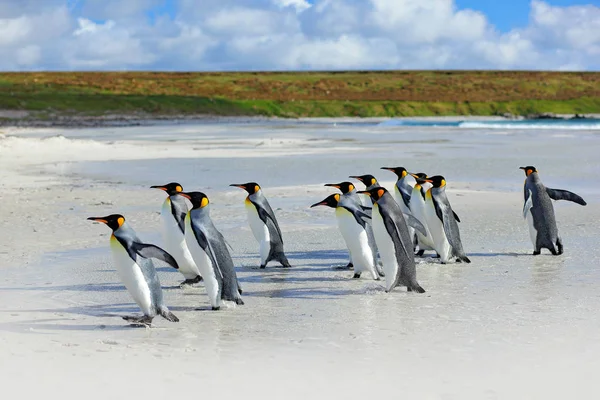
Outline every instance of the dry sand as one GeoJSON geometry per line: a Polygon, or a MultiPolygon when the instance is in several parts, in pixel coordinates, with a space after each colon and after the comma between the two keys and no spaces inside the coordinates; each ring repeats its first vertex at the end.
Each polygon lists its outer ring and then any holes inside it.
{"type": "Polygon", "coordinates": [[[435,399],[549,399],[570,397],[595,398],[599,390],[593,379],[598,368],[600,309],[598,253],[600,210],[598,185],[600,132],[377,127],[357,124],[323,124],[304,121],[296,123],[213,124],[68,130],[54,129],[4,129],[0,140],[0,346],[2,394],[8,398],[156,398],[191,396],[227,398],[305,399],[373,397],[435,399]],[[461,219],[461,235],[472,264],[439,265],[435,260],[420,260],[417,277],[427,293],[419,296],[399,288],[386,295],[380,283],[367,279],[351,280],[351,272],[332,269],[348,261],[331,209],[307,209],[332,191],[321,184],[345,180],[348,175],[372,173],[390,188],[394,177],[380,166],[398,166],[447,176],[450,200],[461,219]],[[164,194],[147,187],[178,179],[187,190],[200,189],[210,195],[212,217],[231,245],[247,305],[212,313],[202,286],[179,290],[180,275],[161,264],[159,271],[168,306],[182,321],[175,325],[157,317],[153,330],[129,328],[119,316],[139,312],[114,272],[108,247],[109,229],[86,221],[85,217],[121,212],[144,239],[161,245],[158,214],[164,194]],[[547,186],[574,190],[589,202],[586,208],[570,203],[555,203],[560,233],[565,243],[565,255],[533,257],[522,210],[520,165],[535,164],[547,186]],[[293,269],[257,270],[258,249],[246,222],[242,191],[226,185],[251,180],[259,181],[277,212],[293,269]]]}

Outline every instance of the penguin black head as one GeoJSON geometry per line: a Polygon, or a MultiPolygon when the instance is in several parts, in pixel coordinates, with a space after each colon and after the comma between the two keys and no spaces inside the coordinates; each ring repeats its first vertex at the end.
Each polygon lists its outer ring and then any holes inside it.
{"type": "Polygon", "coordinates": [[[209,203],[209,199],[208,198],[204,193],[200,192],[179,192],[178,194],[183,197],[187,198],[191,202],[192,206],[192,209],[197,209],[206,207],[209,203]]]}
{"type": "Polygon", "coordinates": [[[408,171],[403,167],[381,167],[381,169],[390,171],[395,173],[399,179],[402,178],[406,177],[408,175],[408,171]]]}
{"type": "Polygon", "coordinates": [[[180,184],[175,182],[171,182],[171,183],[164,185],[156,186],[152,186],[149,188],[154,188],[159,189],[164,191],[170,196],[175,195],[181,192],[183,192],[183,188],[180,184]]]}
{"type": "Polygon", "coordinates": [[[250,183],[240,184],[232,184],[228,186],[243,188],[245,190],[251,195],[257,192],[261,189],[259,185],[255,182],[248,182],[250,183]]]}
{"type": "Polygon", "coordinates": [[[369,190],[363,191],[359,191],[358,194],[365,194],[371,197],[374,201],[378,201],[379,200],[384,196],[387,191],[385,188],[381,187],[377,188],[374,188],[369,190]]]}
{"type": "Polygon", "coordinates": [[[311,205],[311,208],[318,206],[328,206],[334,208],[336,208],[340,199],[340,194],[335,193],[327,197],[327,198],[320,202],[311,205]]]}
{"type": "Polygon", "coordinates": [[[355,186],[350,182],[345,181],[347,182],[343,182],[335,184],[326,184],[323,186],[333,187],[338,189],[344,194],[346,194],[355,190],[355,186]]]}
{"type": "Polygon", "coordinates": [[[446,186],[446,181],[444,177],[442,176],[437,175],[437,176],[430,177],[425,180],[427,182],[428,182],[432,183],[434,188],[441,188],[446,186]]]}
{"type": "Polygon", "coordinates": [[[426,182],[427,176],[427,174],[423,173],[410,173],[411,176],[413,176],[418,184],[421,185],[426,182]]]}
{"type": "Polygon", "coordinates": [[[368,187],[376,183],[377,183],[377,179],[372,175],[366,174],[368,175],[354,176],[348,176],[351,178],[357,179],[363,183],[366,187],[368,187]]]}
{"type": "Polygon", "coordinates": [[[124,224],[125,220],[125,219],[122,215],[118,214],[113,214],[108,216],[102,217],[90,217],[86,219],[98,222],[104,223],[115,232],[118,229],[124,224]]]}
{"type": "Polygon", "coordinates": [[[519,169],[521,169],[525,171],[526,176],[528,176],[533,173],[537,173],[538,172],[536,168],[533,166],[528,166],[524,167],[519,167],[519,169]]]}

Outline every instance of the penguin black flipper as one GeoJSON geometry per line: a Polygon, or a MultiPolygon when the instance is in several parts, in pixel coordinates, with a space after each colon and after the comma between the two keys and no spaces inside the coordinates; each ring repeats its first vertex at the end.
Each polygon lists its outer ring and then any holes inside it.
{"type": "Polygon", "coordinates": [[[361,209],[364,211],[372,210],[372,207],[364,206],[365,205],[360,205],[361,209]]]}
{"type": "Polygon", "coordinates": [[[170,196],[171,212],[178,226],[183,234],[185,230],[185,218],[188,212],[188,208],[184,200],[179,196],[170,196]]]}
{"type": "Polygon", "coordinates": [[[366,223],[363,218],[370,219],[372,217],[357,208],[352,204],[349,204],[349,202],[344,202],[344,204],[339,204],[339,207],[341,207],[345,209],[350,213],[351,213],[358,224],[362,226],[363,229],[366,229],[366,223]]]}
{"type": "Polygon", "coordinates": [[[403,201],[406,207],[410,210],[410,203],[411,193],[409,192],[405,192],[402,187],[398,187],[398,189],[401,195],[403,201]]]}
{"type": "Polygon", "coordinates": [[[432,203],[433,203],[436,214],[442,223],[444,222],[443,212],[442,211],[439,204],[436,200],[434,196],[431,196],[432,203]]]}
{"type": "Polygon", "coordinates": [[[157,246],[151,244],[147,244],[138,242],[132,242],[130,248],[138,255],[144,258],[154,258],[162,261],[168,264],[174,268],[179,270],[179,267],[175,259],[168,253],[164,250],[157,246]]]}
{"type": "Polygon", "coordinates": [[[283,241],[281,231],[279,226],[274,216],[274,212],[267,201],[256,201],[256,199],[251,199],[252,204],[254,205],[261,220],[265,225],[268,225],[268,219],[273,224],[280,239],[283,244],[283,241]]]}
{"type": "Polygon", "coordinates": [[[525,200],[523,210],[523,217],[526,218],[527,216],[527,212],[531,210],[533,206],[533,204],[532,193],[530,189],[525,191],[525,200]]]}
{"type": "Polygon", "coordinates": [[[574,202],[583,206],[587,205],[583,198],[576,194],[569,191],[565,190],[546,188],[546,191],[550,198],[554,200],[565,200],[569,201],[574,202]]]}
{"type": "Polygon", "coordinates": [[[452,213],[453,211],[453,215],[455,219],[457,222],[461,222],[459,217],[458,216],[454,211],[453,209],[452,213]]]}
{"type": "Polygon", "coordinates": [[[192,220],[191,226],[195,237],[198,242],[199,246],[204,250],[209,257],[211,261],[212,265],[215,270],[215,276],[217,280],[219,288],[223,288],[223,274],[216,260],[214,252],[210,243],[205,235],[201,229],[196,228],[195,224],[192,220]]]}
{"type": "Polygon", "coordinates": [[[404,214],[403,212],[403,215],[408,226],[413,228],[423,235],[423,236],[427,237],[427,232],[425,228],[419,220],[413,216],[409,214],[404,214]]]}
{"type": "Polygon", "coordinates": [[[405,253],[406,257],[410,258],[414,258],[414,254],[412,252],[412,248],[409,253],[401,239],[400,232],[393,218],[389,215],[380,207],[379,211],[382,217],[386,230],[392,239],[395,248],[397,252],[401,250],[405,253]]]}

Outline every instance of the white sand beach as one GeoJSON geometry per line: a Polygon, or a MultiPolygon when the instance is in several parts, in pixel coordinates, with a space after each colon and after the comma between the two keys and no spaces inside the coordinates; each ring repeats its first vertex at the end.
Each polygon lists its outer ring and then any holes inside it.
{"type": "Polygon", "coordinates": [[[192,397],[287,399],[390,398],[442,399],[537,399],[596,398],[600,392],[593,378],[599,368],[600,244],[600,129],[505,129],[501,127],[437,127],[380,125],[348,120],[211,123],[75,129],[1,128],[0,133],[0,372],[3,398],[117,399],[137,396],[152,399],[192,397]],[[381,281],[351,278],[352,272],[333,269],[346,263],[348,255],[331,209],[308,207],[335,191],[322,185],[347,180],[349,175],[372,174],[391,189],[396,177],[381,166],[403,166],[412,171],[446,176],[449,198],[460,219],[462,241],[472,264],[440,264],[434,259],[418,259],[417,277],[426,294],[407,293],[404,287],[385,294],[381,281]],[[152,329],[130,328],[120,316],[140,312],[115,273],[108,245],[110,230],[85,218],[121,212],[144,240],[161,246],[159,212],[165,194],[148,186],[178,181],[188,190],[201,190],[210,197],[212,219],[230,244],[246,305],[212,313],[203,286],[179,289],[182,275],[157,261],[167,305],[182,321],[173,324],[157,316],[152,329]],[[569,202],[555,202],[558,227],[565,246],[565,255],[554,257],[545,252],[534,258],[522,209],[523,165],[536,165],[546,186],[576,191],[589,203],[585,208],[569,202]],[[228,184],[259,181],[279,220],[292,270],[270,266],[258,271],[258,245],[250,232],[243,204],[244,193],[228,184]]]}

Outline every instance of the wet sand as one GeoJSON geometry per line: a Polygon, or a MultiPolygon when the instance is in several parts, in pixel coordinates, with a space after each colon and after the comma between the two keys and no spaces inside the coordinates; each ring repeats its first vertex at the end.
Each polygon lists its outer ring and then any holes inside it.
{"type": "Polygon", "coordinates": [[[600,132],[385,127],[357,124],[308,123],[211,124],[93,129],[4,129],[0,139],[0,233],[0,354],[4,393],[15,395],[87,398],[201,396],[293,399],[382,396],[445,399],[563,398],[574,394],[591,398],[597,393],[592,376],[598,367],[599,257],[595,249],[600,238],[600,193],[598,186],[600,132]],[[332,210],[307,208],[333,191],[321,184],[346,180],[348,175],[371,173],[390,189],[395,178],[380,166],[401,166],[447,177],[449,199],[461,219],[461,236],[472,263],[441,265],[432,259],[418,260],[418,280],[428,293],[418,295],[399,288],[386,295],[379,281],[350,279],[352,272],[333,269],[348,261],[332,210]],[[161,245],[159,213],[164,194],[147,188],[174,180],[180,181],[187,190],[201,189],[211,198],[211,217],[233,247],[232,255],[244,290],[245,306],[212,313],[202,286],[179,290],[180,274],[157,262],[167,304],[182,321],[176,324],[157,318],[153,330],[129,328],[120,316],[139,312],[114,272],[108,245],[109,229],[86,221],[85,217],[122,212],[143,239],[161,245]],[[519,165],[536,165],[546,186],[573,190],[589,201],[586,207],[564,202],[555,203],[558,225],[565,244],[565,255],[533,257],[526,224],[522,217],[522,172],[519,165]],[[227,184],[258,180],[277,213],[293,270],[272,267],[257,271],[258,247],[247,224],[242,191],[227,184]]]}

